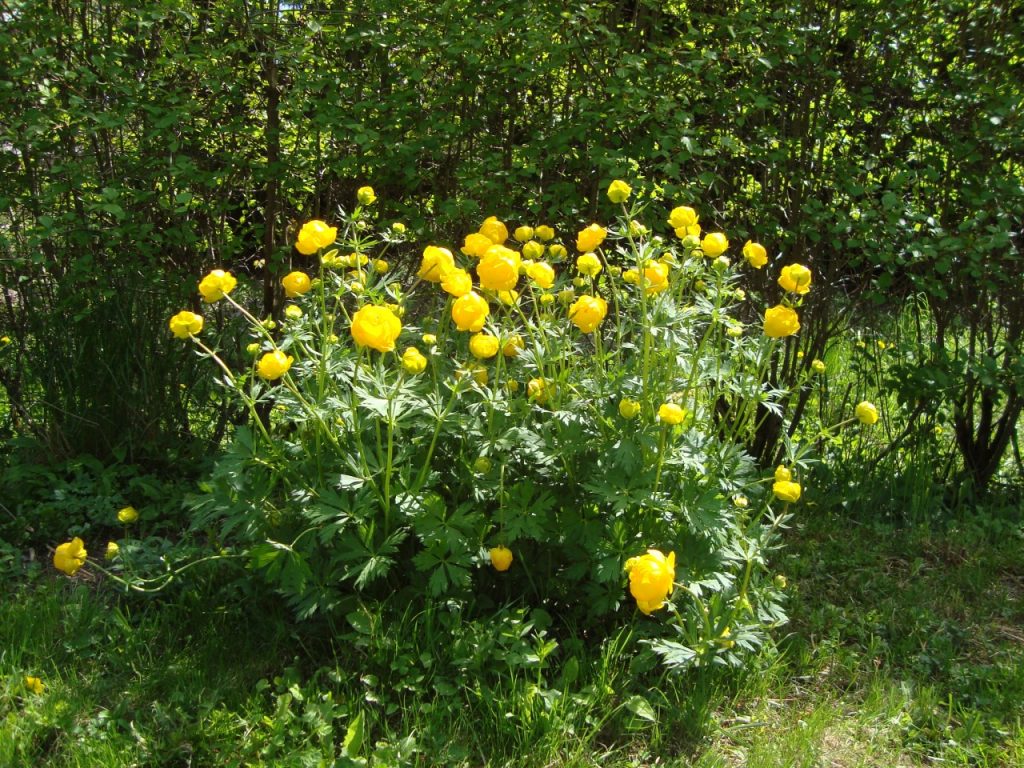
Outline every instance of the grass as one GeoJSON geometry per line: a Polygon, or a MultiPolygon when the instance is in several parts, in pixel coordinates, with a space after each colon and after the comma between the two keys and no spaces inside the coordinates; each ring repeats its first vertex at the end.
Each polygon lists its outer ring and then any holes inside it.
{"type": "Polygon", "coordinates": [[[550,628],[543,614],[507,610],[501,632],[438,609],[384,623],[371,612],[350,614],[348,626],[304,625],[296,629],[272,600],[242,593],[179,593],[154,602],[124,601],[100,585],[57,580],[42,572],[9,587],[0,609],[0,765],[97,766],[276,766],[448,764],[723,766],[1008,766],[1024,764],[1020,701],[1024,698],[1024,561],[1020,521],[987,515],[944,527],[903,529],[834,516],[807,507],[803,525],[792,533],[781,570],[788,577],[793,621],[774,647],[742,674],[713,672],[670,677],[645,669],[635,639],[626,631],[599,644],[550,628]],[[25,674],[41,676],[47,689],[38,697],[23,687],[25,674]]]}

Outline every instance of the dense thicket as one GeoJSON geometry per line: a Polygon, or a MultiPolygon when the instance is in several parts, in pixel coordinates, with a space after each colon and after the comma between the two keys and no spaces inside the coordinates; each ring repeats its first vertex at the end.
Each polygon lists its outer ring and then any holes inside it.
{"type": "MultiPolygon", "coordinates": [[[[822,351],[857,303],[923,297],[922,321],[897,379],[910,423],[942,408],[953,422],[966,476],[984,486],[1004,455],[1021,411],[1022,255],[1022,90],[1024,7],[1018,2],[906,0],[835,2],[500,1],[293,3],[210,0],[203,2],[31,1],[0,4],[0,234],[3,287],[0,330],[13,340],[0,359],[0,380],[10,405],[5,430],[34,436],[55,453],[150,458],[216,440],[232,413],[223,413],[185,351],[165,345],[166,317],[195,297],[195,276],[215,265],[250,274],[264,289],[248,299],[262,314],[274,313],[276,277],[288,267],[295,223],[350,205],[358,186],[372,183],[381,199],[381,215],[406,220],[417,241],[452,241],[486,215],[544,218],[569,227],[596,216],[599,192],[611,177],[648,180],[669,200],[698,205],[706,224],[727,226],[734,240],[757,237],[784,263],[806,262],[826,289],[812,293],[799,346],[774,375],[786,382],[822,351]]],[[[769,458],[776,438],[769,424],[756,451],[769,458]]]]}

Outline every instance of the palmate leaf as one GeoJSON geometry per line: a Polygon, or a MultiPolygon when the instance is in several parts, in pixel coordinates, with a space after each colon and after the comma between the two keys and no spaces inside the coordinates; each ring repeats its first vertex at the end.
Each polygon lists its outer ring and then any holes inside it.
{"type": "Polygon", "coordinates": [[[667,640],[654,640],[649,643],[652,650],[660,656],[664,665],[673,670],[681,671],[693,666],[696,660],[696,651],[678,642],[667,640]]]}

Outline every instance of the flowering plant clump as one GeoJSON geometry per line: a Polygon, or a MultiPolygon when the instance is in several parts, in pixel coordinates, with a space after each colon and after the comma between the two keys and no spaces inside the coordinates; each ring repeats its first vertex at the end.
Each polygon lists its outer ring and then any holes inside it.
{"type": "MultiPolygon", "coordinates": [[[[783,415],[787,396],[768,375],[799,329],[799,304],[810,289],[810,275],[790,266],[768,309],[740,287],[767,264],[766,247],[748,241],[740,259],[724,230],[702,234],[699,201],[657,202],[643,183],[611,180],[599,219],[559,229],[546,222],[488,216],[471,232],[417,246],[414,261],[387,252],[406,241],[405,227],[374,225],[377,197],[370,188],[360,189],[353,213],[337,222],[308,221],[293,240],[295,268],[282,269],[277,282],[288,300],[281,322],[257,319],[232,294],[238,280],[216,269],[200,281],[202,298],[235,310],[249,325],[244,363],[230,362],[202,339],[203,315],[181,312],[170,321],[170,335],[209,358],[223,385],[249,413],[201,494],[194,499],[195,525],[248,562],[288,599],[299,617],[344,611],[354,597],[418,596],[465,603],[491,590],[495,599],[537,600],[578,622],[644,622],[653,648],[670,667],[738,662],[786,619],[769,559],[786,520],[799,509],[800,484],[761,471],[747,450],[767,409],[783,415]]],[[[84,543],[61,545],[58,568],[73,574],[85,560],[84,543]]],[[[129,566],[130,550],[115,544],[106,551],[117,568],[129,566]]],[[[797,447],[787,443],[787,460],[796,467],[797,447]]]]}

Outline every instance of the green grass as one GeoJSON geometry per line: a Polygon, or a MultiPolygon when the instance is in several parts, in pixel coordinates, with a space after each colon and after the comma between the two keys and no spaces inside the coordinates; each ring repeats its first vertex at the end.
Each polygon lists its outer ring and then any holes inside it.
{"type": "Polygon", "coordinates": [[[548,624],[543,614],[509,611],[502,618],[507,633],[436,608],[383,620],[372,612],[353,613],[347,627],[307,624],[296,629],[273,601],[239,593],[177,594],[152,602],[124,601],[100,584],[75,583],[41,574],[9,588],[0,608],[0,766],[347,766],[343,744],[363,712],[363,746],[351,752],[378,765],[559,765],[790,766],[1010,766],[1024,764],[1020,701],[1024,698],[1024,560],[1020,522],[988,516],[941,531],[858,524],[808,507],[779,568],[789,580],[793,621],[754,667],[740,674],[717,672],[667,676],[646,668],[634,635],[626,631],[599,643],[548,624]],[[40,675],[47,688],[41,697],[25,691],[23,677],[40,675]]]}

